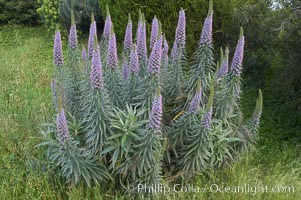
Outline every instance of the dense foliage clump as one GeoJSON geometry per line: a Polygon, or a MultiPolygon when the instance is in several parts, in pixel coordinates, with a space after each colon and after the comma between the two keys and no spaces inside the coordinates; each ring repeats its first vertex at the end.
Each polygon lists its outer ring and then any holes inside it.
{"type": "Polygon", "coordinates": [[[165,178],[172,178],[181,175],[188,181],[193,179],[199,173],[209,174],[212,170],[223,167],[242,153],[248,151],[256,141],[262,110],[262,95],[260,90],[253,115],[248,120],[242,120],[242,113],[240,107],[242,65],[245,39],[242,27],[232,61],[229,65],[229,49],[221,50],[220,60],[215,60],[213,52],[212,24],[213,20],[213,6],[211,0],[199,42],[193,57],[187,57],[186,48],[186,16],[183,8],[180,12],[171,53],[168,53],[169,45],[162,31],[161,21],[154,17],[149,46],[147,44],[145,15],[140,12],[136,35],[133,40],[132,20],[129,16],[124,42],[123,52],[118,55],[115,31],[108,9],[102,36],[98,37],[96,23],[92,16],[87,52],[84,46],[81,51],[77,41],[76,26],[73,12],[71,12],[71,26],[69,34],[69,46],[67,56],[63,56],[61,37],[58,29],[55,33],[53,56],[56,70],[52,84],[54,106],[58,113],[56,119],[43,133],[47,141],[41,144],[48,145],[48,157],[60,173],[67,183],[76,184],[83,180],[89,187],[93,183],[114,181],[132,192],[137,192],[138,184],[153,185],[163,183],[165,178]],[[186,66],[191,62],[193,66],[186,66]],[[188,67],[188,71],[182,70],[188,67]]]}
{"type": "Polygon", "coordinates": [[[5,24],[27,24],[34,25],[38,24],[38,16],[36,12],[37,6],[35,1],[28,1],[12,0],[6,1],[8,0],[4,0],[0,1],[0,11],[1,9],[0,18],[0,25],[5,24]]]}
{"type": "Polygon", "coordinates": [[[38,7],[37,12],[41,17],[44,23],[48,28],[48,30],[55,30],[56,24],[58,24],[63,27],[67,30],[70,26],[71,17],[70,16],[71,11],[74,11],[75,20],[80,27],[84,30],[88,30],[90,14],[93,13],[98,21],[102,18],[100,16],[98,0],[84,0],[86,1],[80,0],[37,0],[38,7]]]}

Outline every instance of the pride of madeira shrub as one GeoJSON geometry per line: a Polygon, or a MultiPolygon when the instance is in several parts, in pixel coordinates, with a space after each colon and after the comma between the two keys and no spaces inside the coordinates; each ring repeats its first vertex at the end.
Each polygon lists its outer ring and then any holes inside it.
{"type": "Polygon", "coordinates": [[[120,187],[135,193],[139,184],[153,185],[164,184],[167,178],[177,181],[176,177],[182,176],[184,181],[191,181],[199,174],[207,174],[216,169],[223,168],[244,152],[248,151],[256,141],[262,109],[262,95],[260,90],[253,115],[244,121],[240,110],[241,78],[245,39],[241,28],[237,45],[231,64],[228,47],[221,49],[220,58],[215,60],[213,53],[212,23],[213,18],[212,0],[210,1],[209,8],[195,53],[192,58],[188,58],[186,52],[186,19],[184,9],[180,10],[174,41],[170,54],[168,42],[162,32],[161,23],[155,15],[153,20],[149,45],[147,45],[145,15],[139,11],[138,31],[133,35],[131,16],[129,17],[125,33],[123,52],[117,54],[116,37],[109,11],[106,17],[103,34],[98,37],[96,23],[92,14],[89,38],[87,48],[78,46],[76,26],[73,13],[71,11],[71,26],[69,34],[69,45],[67,56],[63,56],[61,37],[59,30],[55,31],[53,56],[56,69],[52,82],[53,104],[58,114],[54,119],[42,132],[46,140],[38,146],[47,145],[47,155],[52,167],[58,170],[63,180],[72,185],[84,183],[88,186],[112,182],[120,187]]]}

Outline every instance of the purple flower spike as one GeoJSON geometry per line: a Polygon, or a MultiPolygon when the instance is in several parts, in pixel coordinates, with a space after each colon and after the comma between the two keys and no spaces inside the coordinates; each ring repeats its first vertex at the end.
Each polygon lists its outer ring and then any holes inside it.
{"type": "Polygon", "coordinates": [[[235,52],[232,62],[231,66],[231,70],[236,76],[240,76],[240,75],[242,72],[242,66],[244,50],[244,45],[245,41],[244,40],[244,36],[241,36],[238,42],[235,52]]]}
{"type": "Polygon", "coordinates": [[[54,45],[53,54],[54,60],[54,64],[58,67],[62,67],[64,63],[62,48],[61,36],[59,31],[57,29],[55,32],[54,45]]]}
{"type": "Polygon", "coordinates": [[[139,71],[139,63],[137,49],[135,44],[134,44],[131,51],[130,56],[130,61],[129,66],[130,64],[130,70],[132,74],[136,74],[137,75],[139,71]]]}
{"type": "Polygon", "coordinates": [[[69,35],[69,45],[71,49],[75,49],[77,46],[78,41],[77,40],[77,34],[75,20],[73,11],[71,11],[71,25],[69,35]]]}
{"type": "Polygon", "coordinates": [[[202,98],[202,90],[200,86],[199,88],[195,95],[191,101],[189,105],[188,111],[189,113],[193,113],[195,114],[198,110],[199,109],[202,98]]]}
{"type": "Polygon", "coordinates": [[[129,14],[129,19],[126,30],[124,41],[124,49],[126,52],[130,52],[131,51],[132,43],[132,22],[129,14]]]}
{"type": "Polygon", "coordinates": [[[159,23],[157,18],[155,17],[157,16],[155,16],[152,22],[151,36],[150,39],[150,49],[154,48],[153,47],[153,46],[157,40],[159,32],[158,33],[159,29],[158,31],[159,27],[159,23]]]}
{"type": "Polygon", "coordinates": [[[115,33],[113,33],[110,38],[109,41],[108,47],[107,62],[108,67],[115,69],[117,68],[118,64],[117,50],[116,43],[116,38],[115,33]]]}
{"type": "Polygon", "coordinates": [[[141,22],[140,30],[138,34],[137,47],[137,49],[139,60],[141,60],[145,61],[147,57],[147,53],[146,36],[146,24],[145,22],[141,22]]]}
{"type": "Polygon", "coordinates": [[[106,17],[103,33],[103,38],[107,40],[109,40],[111,35],[111,27],[112,23],[110,14],[108,5],[106,5],[106,17]]]}
{"type": "Polygon", "coordinates": [[[204,114],[202,120],[201,125],[207,129],[210,129],[211,125],[212,115],[212,107],[210,107],[207,113],[204,114]]]}
{"type": "Polygon", "coordinates": [[[110,15],[106,17],[104,28],[103,33],[103,37],[108,40],[110,38],[111,30],[111,17],[110,15]]]}
{"type": "Polygon", "coordinates": [[[154,45],[153,49],[150,56],[148,66],[148,70],[149,74],[159,74],[160,72],[161,59],[162,49],[162,34],[154,45]]]}
{"type": "Polygon", "coordinates": [[[217,74],[217,77],[215,78],[219,79],[227,75],[228,73],[228,65],[229,61],[228,57],[230,56],[228,56],[229,52],[227,48],[226,50],[226,54],[224,58],[220,68],[217,74]]]}
{"type": "Polygon", "coordinates": [[[75,24],[70,27],[69,40],[69,45],[71,49],[75,49],[77,46],[77,37],[76,26],[75,24]]]}
{"type": "Polygon", "coordinates": [[[186,24],[185,13],[183,9],[182,8],[179,12],[178,25],[177,25],[175,37],[177,44],[180,48],[184,48],[185,47],[186,37],[185,39],[186,35],[186,24]]]}
{"type": "Polygon", "coordinates": [[[94,47],[94,37],[97,33],[96,24],[95,20],[94,22],[93,20],[90,26],[89,40],[88,43],[88,57],[91,58],[93,57],[94,47]]]}
{"type": "Polygon", "coordinates": [[[129,70],[128,63],[125,57],[123,59],[122,72],[122,76],[124,80],[127,80],[129,76],[129,70]]]}
{"type": "Polygon", "coordinates": [[[161,125],[162,117],[163,113],[162,108],[162,96],[161,94],[157,94],[154,98],[152,105],[151,114],[150,112],[149,121],[149,128],[153,129],[157,131],[160,129],[161,125]]]}
{"type": "Polygon", "coordinates": [[[57,117],[57,133],[61,144],[64,145],[65,143],[69,138],[70,137],[68,128],[65,114],[64,109],[62,108],[58,116],[57,117]]]}
{"type": "Polygon", "coordinates": [[[103,84],[102,69],[100,54],[100,50],[99,45],[97,45],[98,47],[94,50],[93,59],[92,57],[91,74],[90,73],[91,84],[92,88],[96,90],[99,90],[103,88],[103,84]]]}
{"type": "Polygon", "coordinates": [[[213,11],[211,11],[209,15],[206,17],[203,27],[200,40],[200,45],[212,45],[212,27],[213,15],[213,11]]]}
{"type": "Polygon", "coordinates": [[[82,53],[82,57],[83,61],[86,61],[87,59],[87,53],[85,48],[83,46],[82,53]]]}

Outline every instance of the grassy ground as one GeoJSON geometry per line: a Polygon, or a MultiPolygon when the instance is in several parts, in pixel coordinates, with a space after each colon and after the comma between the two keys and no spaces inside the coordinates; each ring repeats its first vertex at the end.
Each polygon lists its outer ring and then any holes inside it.
{"type": "MultiPolygon", "coordinates": [[[[0,27],[0,135],[0,189],[1,199],[127,199],[131,197],[110,189],[105,191],[104,186],[98,186],[88,189],[81,186],[73,187],[65,186],[63,182],[51,172],[43,171],[43,167],[37,165],[36,159],[43,159],[43,152],[33,147],[40,141],[39,128],[42,123],[50,120],[54,113],[51,108],[51,99],[50,82],[53,68],[52,63],[52,36],[41,28],[7,27],[0,27]]],[[[202,177],[197,179],[194,185],[208,190],[197,193],[175,193],[160,197],[162,199],[291,199],[301,199],[301,183],[300,178],[301,170],[300,145],[293,141],[285,139],[285,135],[289,132],[295,131],[286,126],[283,121],[285,115],[277,113],[277,94],[272,81],[274,76],[271,71],[271,75],[264,85],[263,91],[265,100],[261,132],[261,138],[258,143],[257,148],[254,152],[244,156],[229,168],[216,173],[210,181],[202,177]],[[223,186],[243,186],[247,183],[251,186],[266,185],[270,187],[277,186],[294,186],[294,192],[274,192],[251,194],[242,193],[210,192],[209,188],[212,183],[223,186]]],[[[245,112],[248,116],[252,112],[257,94],[257,89],[250,87],[245,87],[244,96],[242,101],[245,112]]]]}

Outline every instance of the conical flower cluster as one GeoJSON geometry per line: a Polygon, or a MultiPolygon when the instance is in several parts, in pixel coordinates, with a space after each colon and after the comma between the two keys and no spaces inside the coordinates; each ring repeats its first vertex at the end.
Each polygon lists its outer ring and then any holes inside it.
{"type": "Polygon", "coordinates": [[[136,45],[134,44],[131,51],[130,56],[130,61],[129,66],[130,64],[130,70],[132,74],[136,74],[137,75],[139,71],[139,63],[137,49],[136,45]]]}
{"type": "Polygon", "coordinates": [[[195,114],[198,110],[199,109],[202,98],[202,91],[201,87],[198,87],[197,90],[196,94],[194,96],[191,101],[189,105],[188,112],[189,113],[193,113],[195,114]]]}
{"type": "Polygon", "coordinates": [[[69,45],[71,49],[75,49],[77,46],[78,41],[77,40],[77,34],[75,21],[73,11],[71,13],[71,25],[69,35],[69,45]]]}
{"type": "Polygon", "coordinates": [[[126,52],[130,52],[131,51],[132,43],[132,22],[129,14],[129,19],[126,29],[124,41],[124,49],[126,52]]]}
{"type": "Polygon", "coordinates": [[[75,49],[77,46],[77,35],[76,30],[76,26],[75,24],[70,27],[69,40],[69,45],[71,49],[75,49]]]}
{"type": "MultiPolygon", "coordinates": [[[[95,47],[95,48],[92,60],[90,79],[92,88],[96,90],[102,89],[103,87],[103,79],[102,68],[100,54],[100,49],[99,45],[94,45],[98,47],[95,47]]],[[[95,37],[96,39],[96,36],[95,37]]]]}
{"type": "Polygon", "coordinates": [[[163,113],[162,108],[162,96],[161,94],[157,94],[154,98],[152,105],[152,107],[149,119],[149,128],[151,128],[155,130],[159,130],[161,126],[162,117],[163,113]]]}
{"type": "Polygon", "coordinates": [[[148,70],[149,74],[159,74],[160,72],[161,59],[162,49],[162,35],[161,35],[154,45],[152,52],[150,56],[148,66],[148,70]]]}
{"type": "Polygon", "coordinates": [[[64,63],[62,47],[62,44],[60,32],[57,30],[55,31],[54,46],[53,52],[54,62],[55,66],[60,67],[62,67],[64,63]]]}
{"type": "Polygon", "coordinates": [[[115,33],[111,33],[113,34],[110,36],[108,47],[107,62],[108,67],[115,69],[117,68],[118,64],[117,50],[116,43],[116,38],[115,33]]]}
{"type": "Polygon", "coordinates": [[[103,34],[103,38],[107,39],[108,40],[109,40],[111,33],[111,27],[112,23],[110,14],[107,12],[107,14],[104,27],[103,34]]]}
{"type": "Polygon", "coordinates": [[[142,21],[140,26],[139,29],[138,37],[137,42],[137,49],[139,60],[141,60],[145,61],[147,57],[147,53],[146,36],[146,25],[145,21],[142,21]]]}
{"type": "Polygon", "coordinates": [[[57,117],[57,131],[58,137],[60,141],[60,142],[63,146],[65,143],[69,138],[70,137],[68,128],[65,114],[63,107],[57,117]]]}
{"type": "Polygon", "coordinates": [[[212,28],[213,14],[213,10],[206,18],[204,24],[201,35],[200,40],[200,45],[205,45],[203,44],[210,45],[212,44],[212,28]]]}
{"type": "Polygon", "coordinates": [[[88,57],[91,58],[93,57],[94,47],[94,36],[97,34],[96,23],[94,20],[94,16],[92,14],[92,19],[90,27],[89,37],[88,44],[88,57]]]}
{"type": "Polygon", "coordinates": [[[185,13],[183,9],[181,7],[181,10],[179,12],[178,24],[176,30],[175,39],[177,43],[178,47],[183,48],[185,47],[186,41],[186,22],[185,13]]]}
{"type": "Polygon", "coordinates": [[[235,53],[232,61],[231,68],[230,68],[233,73],[237,76],[241,76],[240,75],[242,72],[242,66],[244,51],[244,42],[245,44],[243,33],[243,31],[241,27],[241,32],[240,37],[238,41],[238,43],[236,47],[235,53]]]}
{"type": "Polygon", "coordinates": [[[228,65],[229,61],[228,56],[229,58],[229,51],[227,47],[226,49],[225,58],[224,56],[223,61],[219,70],[217,74],[217,77],[215,78],[219,79],[227,75],[228,73],[228,65]]]}
{"type": "Polygon", "coordinates": [[[207,129],[210,129],[211,125],[212,115],[212,105],[208,110],[203,116],[201,123],[201,125],[207,129]]]}
{"type": "Polygon", "coordinates": [[[151,36],[150,39],[150,49],[152,49],[154,45],[157,40],[159,32],[159,23],[157,18],[155,17],[157,16],[155,16],[152,22],[151,36]]]}

